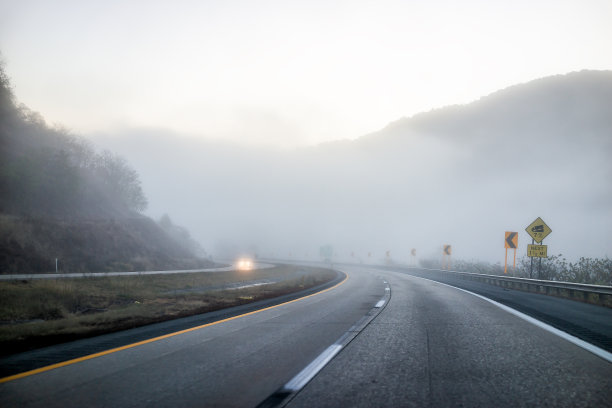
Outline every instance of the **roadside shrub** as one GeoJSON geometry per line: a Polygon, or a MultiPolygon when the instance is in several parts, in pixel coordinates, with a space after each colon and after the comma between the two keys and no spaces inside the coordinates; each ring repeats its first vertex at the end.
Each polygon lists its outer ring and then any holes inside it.
{"type": "MultiPolygon", "coordinates": [[[[582,257],[576,262],[570,262],[560,254],[541,259],[533,258],[533,265],[530,257],[522,257],[517,260],[517,266],[515,271],[510,264],[507,269],[507,276],[537,279],[612,286],[612,260],[608,258],[588,258],[582,257]]],[[[499,263],[495,264],[477,261],[452,260],[451,269],[455,271],[475,273],[490,275],[504,275],[504,266],[499,263]]],[[[441,269],[440,260],[424,259],[420,261],[421,267],[433,269],[441,269]]]]}

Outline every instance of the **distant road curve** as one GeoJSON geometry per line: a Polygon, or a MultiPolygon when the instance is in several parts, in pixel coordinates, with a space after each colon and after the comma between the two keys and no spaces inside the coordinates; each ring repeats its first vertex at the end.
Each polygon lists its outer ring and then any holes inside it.
{"type": "MultiPolygon", "coordinates": [[[[148,271],[120,272],[105,272],[83,273],[52,273],[30,274],[10,274],[0,275],[0,280],[20,280],[43,279],[72,278],[86,278],[97,277],[120,276],[130,276],[153,275],[169,274],[192,273],[198,273],[205,272],[207,273],[232,271],[238,268],[234,265],[228,265],[230,266],[211,268],[204,268],[185,270],[170,270],[148,271]]],[[[255,263],[252,269],[264,269],[274,267],[275,265],[267,263],[255,263]]]]}

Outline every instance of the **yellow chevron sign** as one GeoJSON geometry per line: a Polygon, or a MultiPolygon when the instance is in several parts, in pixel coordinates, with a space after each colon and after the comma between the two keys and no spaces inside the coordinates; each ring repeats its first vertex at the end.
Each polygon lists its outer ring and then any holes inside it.
{"type": "Polygon", "coordinates": [[[505,232],[505,248],[517,248],[518,237],[518,233],[516,232],[507,232],[509,231],[505,232]]]}

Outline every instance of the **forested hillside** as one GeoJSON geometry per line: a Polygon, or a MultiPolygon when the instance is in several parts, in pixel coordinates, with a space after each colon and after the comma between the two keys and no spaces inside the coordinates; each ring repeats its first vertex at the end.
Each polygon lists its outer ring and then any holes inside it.
{"type": "Polygon", "coordinates": [[[186,231],[175,226],[166,218],[160,225],[139,213],[146,208],[147,202],[137,172],[121,157],[109,151],[99,153],[85,140],[60,127],[50,127],[40,115],[17,103],[11,90],[9,80],[4,72],[0,70],[0,273],[31,273],[53,271],[57,257],[62,271],[73,272],[115,270],[134,270],[195,267],[209,262],[194,258],[194,252],[203,252],[186,231]]]}
{"type": "Polygon", "coordinates": [[[7,77],[2,73],[0,77],[0,153],[2,157],[0,164],[0,210],[4,213],[33,216],[76,217],[124,217],[145,209],[147,202],[141,187],[138,175],[123,158],[108,151],[98,154],[85,140],[72,135],[65,129],[48,126],[40,115],[15,102],[7,77]]]}

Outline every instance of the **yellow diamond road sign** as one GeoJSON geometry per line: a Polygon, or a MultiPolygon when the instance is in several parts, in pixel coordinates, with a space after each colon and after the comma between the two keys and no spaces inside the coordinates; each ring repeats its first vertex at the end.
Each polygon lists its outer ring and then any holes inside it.
{"type": "Polygon", "coordinates": [[[549,235],[552,231],[539,216],[535,221],[530,224],[526,229],[526,231],[537,243],[541,243],[544,238],[549,235]]]}

